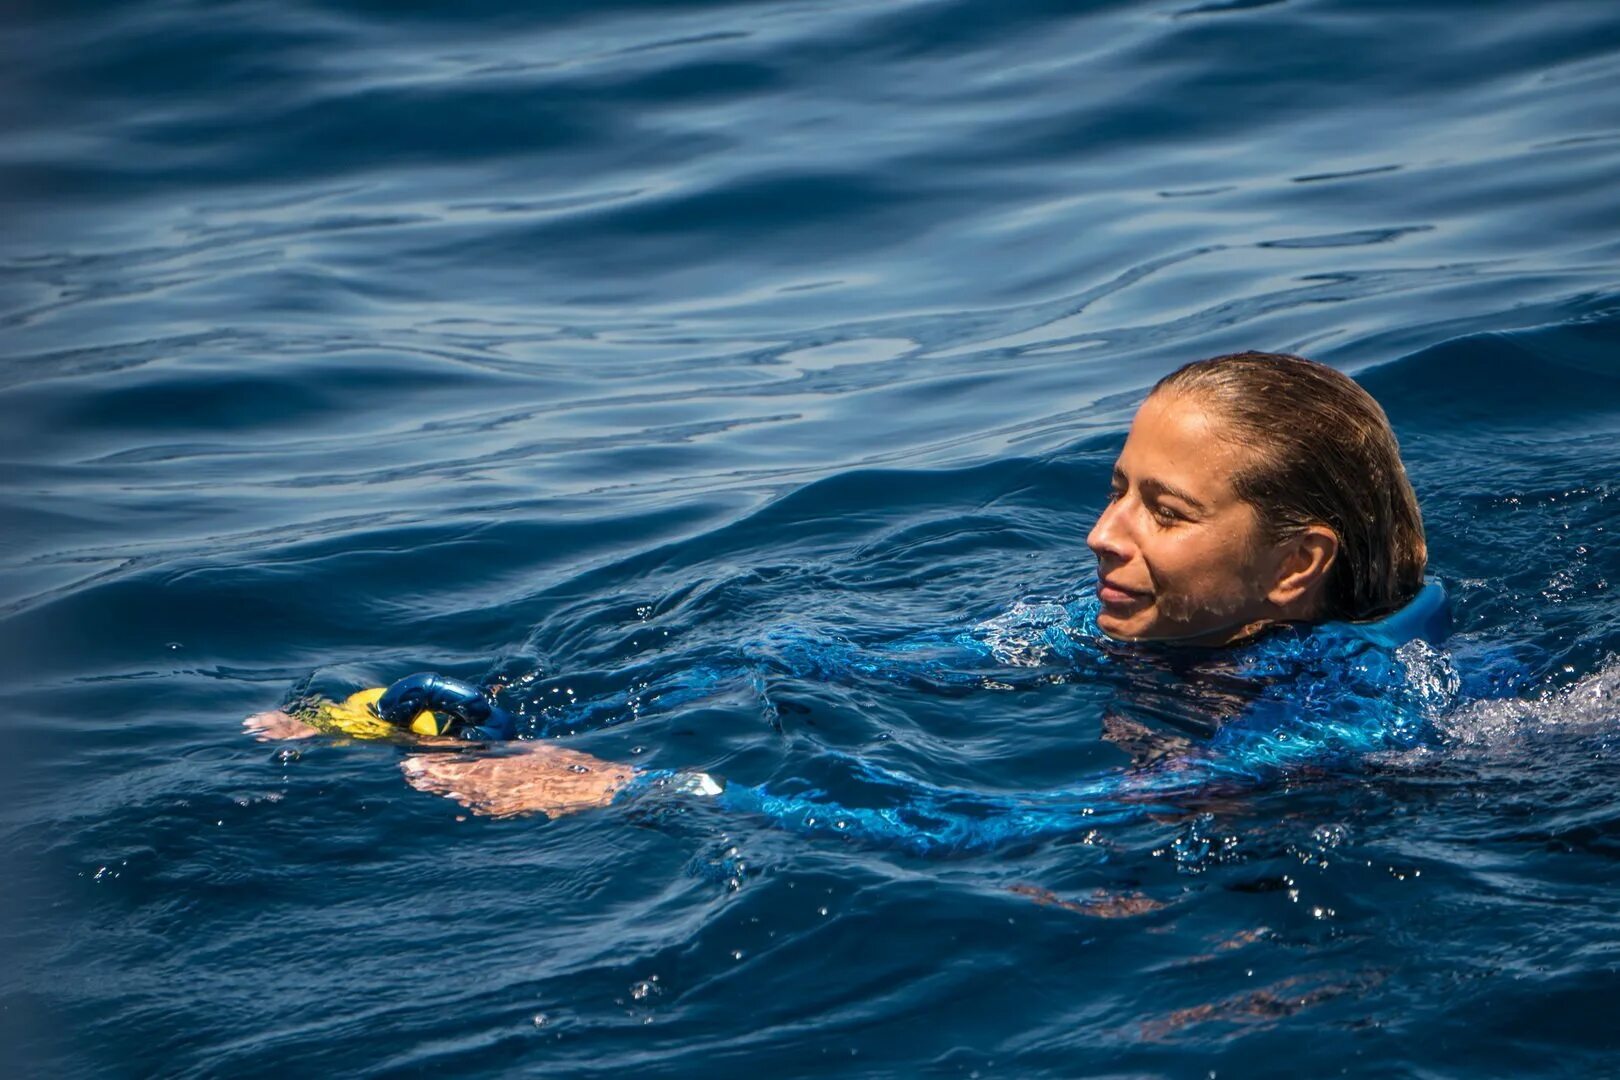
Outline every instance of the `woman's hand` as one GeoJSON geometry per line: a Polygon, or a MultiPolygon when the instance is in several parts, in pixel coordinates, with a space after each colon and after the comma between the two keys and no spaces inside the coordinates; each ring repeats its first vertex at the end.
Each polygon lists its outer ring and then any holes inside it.
{"type": "Polygon", "coordinates": [[[400,765],[409,783],[418,790],[451,798],[476,813],[501,818],[536,812],[554,816],[607,805],[633,775],[632,768],[548,743],[524,743],[518,752],[472,758],[448,754],[417,754],[407,757],[400,765]]]}
{"type": "Polygon", "coordinates": [[[311,738],[321,733],[318,729],[279,709],[251,715],[243,721],[244,729],[255,736],[258,741],[293,740],[311,738]]]}

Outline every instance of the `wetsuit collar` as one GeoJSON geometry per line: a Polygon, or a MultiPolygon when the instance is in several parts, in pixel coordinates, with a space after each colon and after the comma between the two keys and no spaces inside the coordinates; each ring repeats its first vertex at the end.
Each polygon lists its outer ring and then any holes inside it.
{"type": "Polygon", "coordinates": [[[1451,613],[1446,591],[1438,581],[1430,580],[1425,583],[1416,596],[1403,607],[1390,615],[1368,622],[1342,622],[1334,624],[1351,633],[1383,646],[1396,647],[1419,638],[1431,644],[1438,644],[1449,634],[1451,627],[1451,613]]]}

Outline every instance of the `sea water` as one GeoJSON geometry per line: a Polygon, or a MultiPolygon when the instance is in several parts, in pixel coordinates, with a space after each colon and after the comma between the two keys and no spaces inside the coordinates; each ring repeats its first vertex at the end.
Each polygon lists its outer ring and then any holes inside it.
{"type": "MultiPolygon", "coordinates": [[[[142,1],[15,6],[4,16],[0,275],[5,529],[0,530],[1,1045],[14,1075],[535,1074],[560,1076],[1597,1075],[1613,1069],[1620,905],[1616,895],[1620,477],[1620,13],[1601,3],[1310,2],[474,3],[428,7],[340,0],[262,4],[142,1]],[[692,800],[496,822],[405,786],[391,745],[252,742],[239,721],[308,687],[347,691],[425,669],[488,680],[575,748],[640,765],[833,788],[850,758],[990,798],[1051,790],[1129,766],[1099,688],[1072,677],[943,685],[795,674],[760,651],[782,627],[858,646],[989,624],[1073,595],[1095,572],[1084,544],[1132,410],[1155,379],[1184,361],[1245,347],[1304,352],[1357,375],[1388,408],[1425,510],[1433,572],[1451,588],[1458,631],[1436,663],[1476,671],[1506,654],[1515,674],[1471,697],[1437,679],[1432,736],[1409,752],[1212,795],[1194,806],[992,850],[933,856],[797,833],[692,800]],[[671,701],[659,689],[741,657],[745,675],[671,701]]],[[[1147,742],[1198,737],[1147,716],[1147,742]]]]}

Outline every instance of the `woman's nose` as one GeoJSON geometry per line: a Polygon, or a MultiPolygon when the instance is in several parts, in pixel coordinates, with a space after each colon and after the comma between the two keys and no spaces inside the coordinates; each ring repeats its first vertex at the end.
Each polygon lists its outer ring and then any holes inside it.
{"type": "Polygon", "coordinates": [[[1087,545],[1101,563],[1105,560],[1116,563],[1130,562],[1133,550],[1122,512],[1123,499],[1115,499],[1106,506],[1088,535],[1087,545]]]}

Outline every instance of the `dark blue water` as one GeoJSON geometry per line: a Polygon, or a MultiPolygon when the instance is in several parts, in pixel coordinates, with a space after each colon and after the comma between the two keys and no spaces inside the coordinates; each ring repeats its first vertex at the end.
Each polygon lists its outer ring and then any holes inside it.
{"type": "Polygon", "coordinates": [[[1611,597],[1620,574],[1620,11],[1605,2],[669,3],[399,5],[337,0],[260,4],[143,1],[11,6],[0,41],[2,529],[0,1045],[15,1074],[1075,1075],[1597,1075],[1613,1070],[1620,957],[1620,617],[1611,597]],[[531,716],[575,702],[624,700],[568,740],[602,756],[762,782],[823,778],[839,754],[984,794],[1039,791],[1126,767],[1084,679],[965,690],[793,676],[776,667],[669,708],[636,695],[788,625],[861,643],[1003,617],[1031,597],[1067,597],[1094,572],[1083,542],[1133,407],[1155,378],[1186,360],[1243,347],[1303,351],[1359,375],[1390,410],[1426,513],[1434,568],[1456,597],[1456,658],[1505,649],[1527,673],[1511,698],[1447,696],[1427,748],[1331,774],[1302,773],[1178,812],[986,852],[934,857],[792,833],[693,804],[492,822],[404,786],[392,746],[313,744],[288,757],[242,736],[240,720],[309,684],[351,690],[426,668],[512,680],[531,716]]]}

